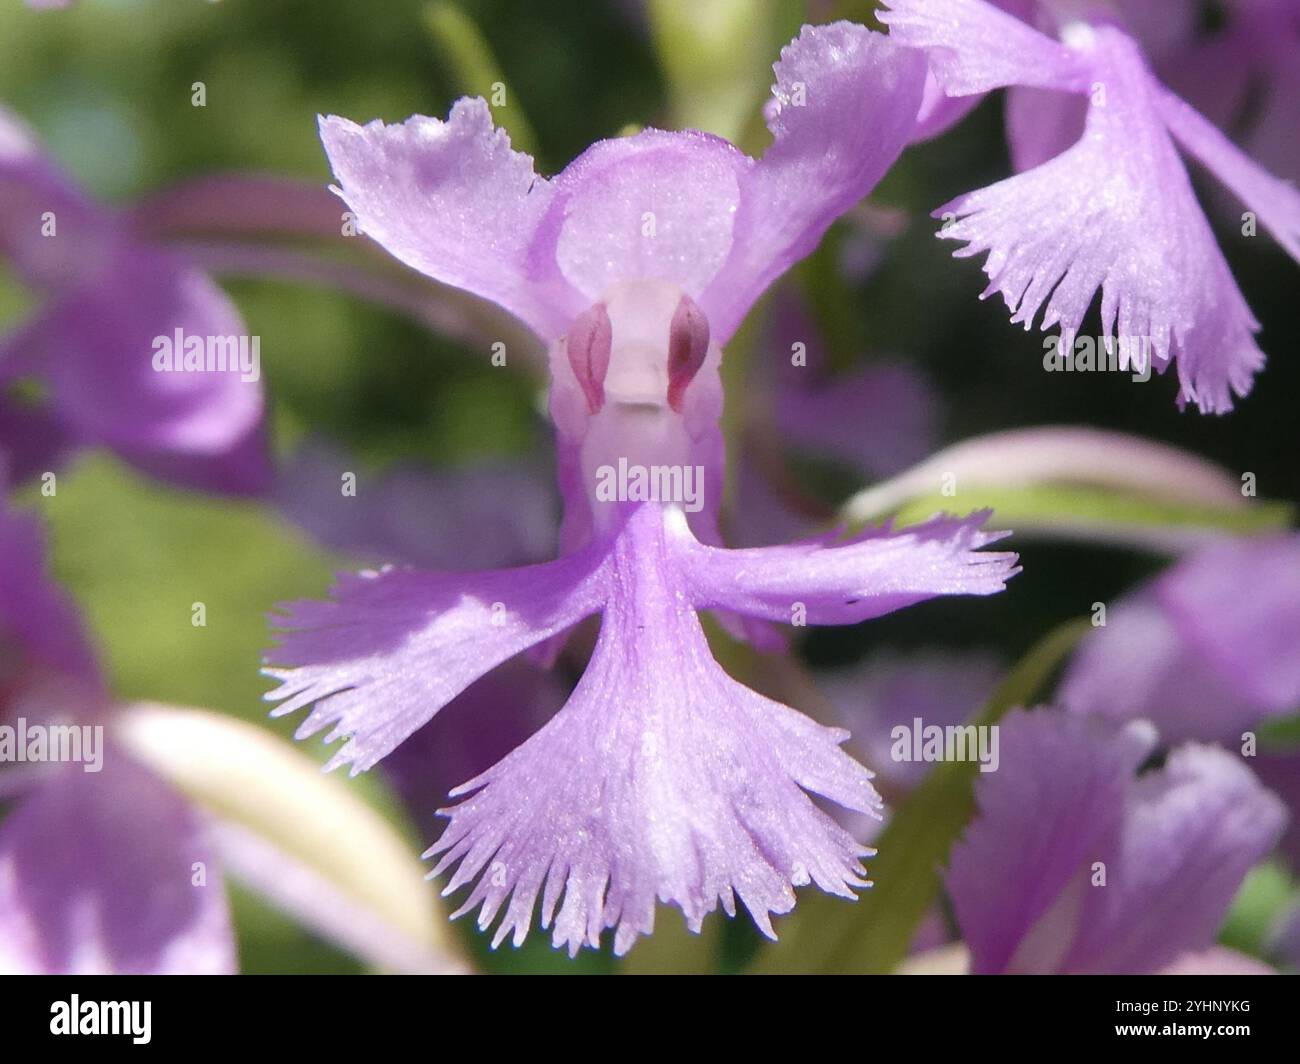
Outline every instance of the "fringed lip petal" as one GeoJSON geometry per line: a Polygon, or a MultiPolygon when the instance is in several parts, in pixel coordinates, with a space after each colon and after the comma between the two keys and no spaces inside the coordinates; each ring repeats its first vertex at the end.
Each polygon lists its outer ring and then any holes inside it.
{"type": "Polygon", "coordinates": [[[613,553],[613,592],[591,662],[569,702],[551,722],[497,765],[452,792],[465,800],[445,811],[450,824],[428,854],[440,857],[435,876],[457,866],[444,892],[474,884],[459,913],[479,908],[478,926],[486,929],[504,912],[493,939],[523,942],[541,898],[541,925],[553,925],[553,944],[575,953],[582,945],[597,947],[604,929],[615,928],[614,950],[621,954],[653,927],[656,900],[679,905],[693,931],[718,906],[731,913],[738,897],[764,934],[773,936],[770,914],[788,911],[794,904],[793,887],[808,883],[844,897],[866,883],[860,860],[867,852],[810,801],[807,790],[868,815],[880,806],[868,773],[838,748],[848,733],[826,728],[735,683],[716,664],[684,591],[657,507],[645,507],[630,519],[613,553]]]}
{"type": "Polygon", "coordinates": [[[1089,107],[1084,137],[1075,146],[1034,169],[954,200],[934,213],[947,221],[939,236],[964,243],[960,257],[989,253],[983,270],[991,280],[985,295],[1001,292],[1015,322],[1031,328],[1041,309],[1043,330],[1059,324],[1063,351],[1070,352],[1094,296],[1100,288],[1103,335],[1108,342],[1118,336],[1120,368],[1139,371],[1177,361],[1181,402],[1194,402],[1205,412],[1221,413],[1231,409],[1233,394],[1245,395],[1265,358],[1252,337],[1259,327],[1229,271],[1158,111],[1158,88],[1132,43],[1117,31],[1099,28],[1090,57],[1105,98],[1089,107]]]}
{"type": "Polygon", "coordinates": [[[464,799],[444,812],[450,823],[427,855],[439,858],[432,875],[451,873],[444,892],[470,887],[458,915],[477,909],[481,929],[497,923],[493,942],[524,941],[540,899],[540,921],[559,948],[597,947],[608,928],[620,953],[652,928],[656,901],[676,904],[693,930],[718,906],[731,913],[738,897],[764,934],[773,935],[770,917],[794,906],[794,887],[810,883],[845,898],[867,883],[861,860],[869,852],[810,801],[813,793],[864,816],[877,816],[880,803],[866,770],[839,748],[849,733],[827,728],[734,682],[713,659],[696,612],[707,607],[786,620],[787,596],[804,593],[813,622],[846,623],[943,593],[992,593],[1013,573],[1014,555],[979,552],[995,536],[981,531],[984,513],[962,521],[944,518],[900,532],[876,531],[837,547],[833,536],[788,548],[731,552],[699,544],[679,508],[645,504],[626,507],[612,537],[549,565],[460,576],[393,570],[354,577],[340,586],[333,603],[290,606],[283,645],[270,657],[290,667],[266,670],[281,680],[279,714],[317,703],[298,735],[311,735],[329,723],[350,740],[327,767],[351,761],[356,772],[384,756],[470,682],[508,657],[596,611],[603,615],[597,646],[577,688],[557,714],[510,754],[450,794],[464,799]],[[494,595],[509,603],[494,629],[489,619],[494,595]]]}

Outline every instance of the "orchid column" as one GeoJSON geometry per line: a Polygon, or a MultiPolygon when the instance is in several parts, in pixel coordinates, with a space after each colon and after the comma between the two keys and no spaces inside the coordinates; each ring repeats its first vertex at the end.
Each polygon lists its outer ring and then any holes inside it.
{"type": "Polygon", "coordinates": [[[524,940],[540,895],[542,926],[573,953],[612,927],[618,953],[652,929],[656,900],[677,904],[694,930],[719,903],[730,915],[738,895],[766,935],[771,916],[794,906],[793,886],[810,883],[845,897],[864,884],[866,850],[813,804],[806,791],[869,814],[880,806],[868,772],[838,748],[848,733],[827,728],[734,682],[712,659],[697,614],[706,609],[766,622],[855,623],[940,594],[993,594],[1015,570],[1012,554],[979,552],[994,536],[980,530],[985,514],[841,539],[836,533],[788,546],[732,551],[721,548],[717,528],[723,470],[721,350],[767,285],[814,246],[834,219],[869,192],[912,133],[925,74],[924,59],[861,27],[841,23],[804,31],[777,63],[772,147],[757,161],[712,135],[653,131],[595,144],[553,180],[542,179],[492,124],[483,100],[461,99],[446,122],[417,116],[397,127],[325,118],[321,133],[344,199],[364,231],[411,267],[507,307],[549,343],[560,482],[566,505],[561,560],[520,569],[448,575],[393,568],[342,578],[331,602],[287,606],[280,646],[271,655],[278,715],[316,704],[297,734],[348,738],[330,764],[372,767],[474,680],[521,651],[562,635],[588,615],[602,615],[600,637],[579,686],[553,720],[486,773],[456,789],[434,874],[456,867],[446,891],[474,884],[460,912],[479,907],[484,929],[505,909],[493,941],[524,940]],[[610,491],[608,470],[636,467],[668,491],[610,491]],[[704,489],[691,500],[673,494],[690,476],[704,489]]]}

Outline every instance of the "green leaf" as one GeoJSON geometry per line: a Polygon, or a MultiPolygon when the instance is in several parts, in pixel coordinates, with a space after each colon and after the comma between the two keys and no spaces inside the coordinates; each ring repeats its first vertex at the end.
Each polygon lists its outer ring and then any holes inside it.
{"type": "Polygon", "coordinates": [[[1271,935],[1283,915],[1294,903],[1296,896],[1296,886],[1287,870],[1277,860],[1259,865],[1246,876],[1232,904],[1219,937],[1221,944],[1255,956],[1264,956],[1271,935]]]}
{"type": "Polygon", "coordinates": [[[940,510],[994,509],[996,526],[1013,529],[1018,535],[1112,543],[1175,554],[1209,537],[1224,533],[1257,534],[1287,527],[1293,516],[1290,505],[1259,501],[1244,493],[1244,481],[1234,473],[1183,450],[1127,434],[1072,426],[1045,426],[974,437],[947,448],[897,476],[857,493],[842,507],[842,516],[852,526],[894,515],[904,524],[926,519],[940,510]]]}
{"type": "MultiPolygon", "coordinates": [[[[458,971],[464,968],[434,889],[428,882],[416,848],[342,776],[326,775],[300,749],[257,726],[210,711],[151,703],[135,703],[122,708],[112,719],[113,735],[126,749],[215,817],[257,840],[253,848],[243,844],[244,864],[229,869],[235,876],[266,882],[268,870],[282,875],[291,866],[330,893],[366,930],[370,940],[349,943],[360,956],[372,950],[393,966],[410,964],[417,971],[458,971]]],[[[233,852],[223,848],[224,863],[229,866],[233,852]]]]}
{"type": "MultiPolygon", "coordinates": [[[[1286,528],[1292,519],[1292,507],[1285,503],[1261,502],[1240,509],[1168,502],[1135,493],[1081,486],[1045,484],[1018,488],[1004,488],[977,485],[960,494],[961,510],[992,508],[996,515],[995,525],[1012,529],[1019,535],[1076,539],[1100,539],[1152,546],[1167,540],[1171,545],[1181,537],[1152,535],[1150,531],[1159,529],[1256,534],[1286,528]]],[[[912,500],[895,513],[900,524],[921,522],[940,510],[953,508],[953,498],[935,494],[912,500]]]]}
{"type": "MultiPolygon", "coordinates": [[[[973,784],[979,766],[973,761],[939,763],[895,812],[875,843],[880,855],[868,862],[874,885],[853,903],[811,891],[802,896],[793,915],[780,923],[778,942],[764,950],[753,970],[759,973],[891,973],[905,958],[919,924],[939,894],[941,866],[973,812],[973,784]]],[[[1086,620],[1073,620],[1048,633],[1009,673],[971,723],[993,725],[1012,707],[1032,705],[1065,657],[1089,628],[1086,620]]]]}

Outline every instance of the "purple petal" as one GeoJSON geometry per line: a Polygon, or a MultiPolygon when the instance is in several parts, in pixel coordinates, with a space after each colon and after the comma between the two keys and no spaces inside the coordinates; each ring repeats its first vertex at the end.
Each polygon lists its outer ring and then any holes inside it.
{"type": "Polygon", "coordinates": [[[1293,711],[1300,703],[1300,669],[1293,650],[1300,642],[1300,538],[1290,535],[1218,543],[1182,560],[1152,584],[1139,589],[1110,608],[1105,626],[1090,633],[1072,658],[1057,698],[1071,710],[1122,720],[1142,717],[1153,721],[1168,744],[1192,738],[1233,743],[1265,717],[1293,711]]]}
{"type": "Polygon", "coordinates": [[[0,438],[14,447],[13,472],[20,477],[48,468],[75,446],[107,445],[146,471],[188,485],[242,493],[259,493],[270,481],[260,383],[231,370],[156,371],[155,339],[194,338],[206,346],[213,337],[238,341],[247,331],[230,301],[203,273],[168,252],[143,242],[121,218],[89,202],[43,153],[37,140],[17,118],[0,108],[0,248],[30,285],[50,296],[35,316],[0,342],[0,384],[35,375],[49,386],[50,396],[42,407],[25,407],[7,400],[0,418],[0,438]]]}
{"type": "Polygon", "coordinates": [[[247,332],[234,306],[206,276],[163,253],[125,248],[100,286],[67,297],[46,311],[49,333],[44,341],[60,353],[49,365],[55,405],[88,436],[114,446],[166,449],[202,454],[220,452],[256,427],[262,412],[260,385],[231,372],[160,372],[153,369],[153,338],[172,338],[179,328],[186,337],[241,336],[247,332]]]}
{"type": "Polygon", "coordinates": [[[320,135],[344,199],[363,231],[408,265],[440,281],[490,299],[516,315],[547,341],[561,335],[574,315],[583,308],[580,299],[554,270],[553,244],[535,256],[529,248],[555,193],[552,184],[534,173],[531,157],[511,150],[507,133],[493,127],[487,103],[479,98],[457,100],[446,122],[418,115],[391,127],[377,120],[362,127],[337,116],[320,119],[320,135]]]}
{"type": "Polygon", "coordinates": [[[1233,393],[1244,396],[1264,359],[1251,334],[1259,329],[1216,244],[1159,113],[1162,90],[1148,72],[1133,43],[1113,30],[1099,29],[1090,56],[1094,75],[1105,88],[1105,103],[1089,107],[1085,137],[1076,146],[1036,169],[959,198],[937,212],[957,219],[939,235],[966,243],[960,258],[990,251],[983,271],[992,279],[985,295],[1000,291],[1016,321],[1030,328],[1044,302],[1043,329],[1060,324],[1063,349],[1070,350],[1097,288],[1102,288],[1102,322],[1105,337],[1116,334],[1133,346],[1119,349],[1123,366],[1141,369],[1150,359],[1158,370],[1177,357],[1182,401],[1194,401],[1206,413],[1230,410],[1233,393]],[[1149,339],[1149,353],[1136,346],[1141,338],[1149,339]]]}
{"type": "Polygon", "coordinates": [[[923,58],[860,26],[840,22],[818,27],[805,27],[800,36],[784,49],[775,69],[777,82],[773,90],[779,104],[768,116],[774,141],[753,169],[735,218],[733,245],[729,259],[699,300],[718,343],[725,345],[752,304],[775,278],[811,251],[834,219],[867,195],[898,155],[912,133],[924,83],[925,67],[923,58]]]}
{"type": "Polygon", "coordinates": [[[730,609],[738,613],[789,623],[796,608],[801,606],[808,624],[853,624],[942,594],[992,594],[1002,590],[1007,579],[1017,572],[1015,553],[985,552],[980,549],[1006,535],[980,531],[990,512],[984,511],[962,519],[938,516],[923,524],[900,529],[869,529],[839,545],[830,536],[782,546],[727,550],[692,543],[688,548],[694,601],[702,607],[730,609]]]}
{"type": "Polygon", "coordinates": [[[693,931],[719,905],[733,914],[737,895],[765,934],[772,936],[769,914],[788,911],[795,901],[792,887],[810,882],[844,897],[863,884],[862,848],[812,803],[805,790],[866,813],[879,805],[867,772],[838,748],[847,733],[826,728],[733,682],[713,660],[656,508],[644,507],[630,519],[614,549],[612,568],[616,585],[591,662],[570,701],[550,723],[500,763],[453,792],[470,796],[447,812],[451,823],[430,853],[443,855],[435,874],[460,863],[445,892],[475,883],[460,912],[481,906],[478,925],[486,929],[506,907],[493,941],[524,941],[540,894],[542,927],[553,925],[554,946],[597,946],[604,928],[617,928],[613,946],[620,955],[652,928],[657,899],[679,905],[693,931]]]}
{"type": "Polygon", "coordinates": [[[971,971],[978,974],[1055,971],[1074,931],[1074,908],[1087,884],[1088,865],[1103,857],[1104,842],[1120,825],[1133,773],[1155,744],[1152,729],[1138,724],[1119,731],[1092,719],[1042,710],[1010,714],[1000,726],[1000,771],[982,776],[975,791],[979,813],[951,854],[946,881],[961,930],[971,952],[971,971]]]}
{"type": "Polygon", "coordinates": [[[1084,133],[1087,110],[1086,98],[1076,94],[1044,89],[1012,87],[1006,95],[1005,118],[1008,143],[1016,172],[1028,171],[1058,156],[1079,142],[1084,133]]]}
{"type": "Polygon", "coordinates": [[[1075,51],[1040,33],[1013,15],[979,0],[886,0],[888,10],[880,13],[880,19],[890,27],[890,38],[907,47],[926,50],[933,72],[948,94],[963,97],[1011,85],[1081,91],[1090,81],[1087,65],[1075,51]]]}
{"type": "Polygon", "coordinates": [[[115,234],[110,214],[93,204],[46,154],[36,135],[12,112],[0,106],[0,256],[11,262],[18,273],[31,287],[44,290],[76,278],[95,274],[107,253],[115,234]],[[53,216],[54,234],[47,235],[47,212],[53,216]]]}
{"type": "Polygon", "coordinates": [[[601,141],[586,150],[554,180],[554,200],[539,236],[538,247],[553,244],[560,271],[590,304],[616,282],[644,278],[668,279],[689,294],[698,298],[721,268],[731,250],[742,184],[753,162],[724,139],[696,131],[672,133],[649,129],[630,137],[601,141]]]}
{"type": "Polygon", "coordinates": [[[1182,100],[1166,90],[1159,95],[1160,113],[1170,131],[1183,147],[1203,164],[1251,211],[1258,215],[1259,220],[1295,260],[1300,261],[1300,192],[1292,184],[1272,176],[1234,145],[1221,131],[1182,100]]]}
{"type": "Polygon", "coordinates": [[[921,104],[918,111],[915,128],[910,138],[910,143],[919,143],[940,135],[964,118],[983,99],[983,95],[948,96],[932,71],[927,71],[921,104]]]}
{"type": "Polygon", "coordinates": [[[78,766],[65,766],[13,810],[0,827],[0,969],[29,973],[107,974],[222,974],[236,971],[235,949],[224,889],[202,825],[193,810],[168,786],[110,746],[102,773],[86,773],[78,766]],[[206,879],[195,882],[200,866],[206,879]]]}
{"type": "Polygon", "coordinates": [[[1286,535],[1273,538],[1225,541],[1184,560],[1162,578],[1157,587],[1158,596],[1193,653],[1212,664],[1231,689],[1241,692],[1266,713],[1285,713],[1300,706],[1300,600],[1300,535],[1286,535]]]}
{"type": "MultiPolygon", "coordinates": [[[[5,650],[19,657],[18,669],[34,667],[78,679],[97,691],[101,682],[96,658],[74,600],[47,575],[43,532],[38,519],[0,504],[0,638],[5,650]]],[[[11,674],[5,677],[6,686],[16,682],[11,674]]]]}
{"type": "Polygon", "coordinates": [[[606,558],[598,548],[589,548],[554,562],[524,568],[460,574],[389,568],[340,577],[331,602],[303,601],[282,606],[285,616],[272,619],[281,634],[278,647],[267,654],[266,674],[283,681],[266,699],[281,702],[272,715],[279,716],[316,704],[295,735],[304,739],[333,724],[326,741],[348,738],[326,767],[351,763],[353,774],[370,768],[477,678],[525,649],[570,627],[601,607],[606,558]]]}
{"type": "Polygon", "coordinates": [[[1118,722],[1143,718],[1155,724],[1165,742],[1171,744],[1193,738],[1232,741],[1261,718],[1261,709],[1232,687],[1195,652],[1148,588],[1110,606],[1105,625],[1090,632],[1070,660],[1056,697],[1069,711],[1103,717],[1118,722]]]}
{"type": "Polygon", "coordinates": [[[1262,786],[1239,758],[1216,747],[1188,745],[1175,750],[1162,770],[1142,777],[1134,784],[1116,848],[1107,858],[1106,886],[1088,888],[1081,903],[1077,938],[1061,969],[1078,973],[1134,973],[1154,971],[1174,962],[1182,953],[1208,949],[1246,872],[1274,848],[1287,817],[1282,803],[1262,786]]]}

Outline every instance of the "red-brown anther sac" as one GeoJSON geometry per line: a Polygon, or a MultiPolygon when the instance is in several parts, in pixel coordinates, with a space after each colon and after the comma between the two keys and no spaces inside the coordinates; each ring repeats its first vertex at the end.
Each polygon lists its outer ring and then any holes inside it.
{"type": "Polygon", "coordinates": [[[668,359],[668,403],[673,410],[679,412],[685,391],[703,364],[709,347],[710,333],[708,321],[704,313],[690,296],[683,294],[670,325],[668,359]]]}
{"type": "Polygon", "coordinates": [[[596,414],[604,404],[604,381],[609,367],[612,345],[612,326],[605,304],[599,301],[576,318],[566,339],[566,351],[571,367],[587,401],[590,413],[596,414]]]}

